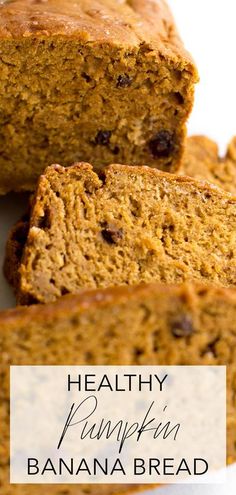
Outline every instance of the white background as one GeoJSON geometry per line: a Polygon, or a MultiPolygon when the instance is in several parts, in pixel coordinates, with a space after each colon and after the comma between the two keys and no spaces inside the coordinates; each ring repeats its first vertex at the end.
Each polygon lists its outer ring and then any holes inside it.
{"type": "MultiPolygon", "coordinates": [[[[236,0],[186,0],[168,0],[178,24],[179,30],[189,50],[193,55],[198,66],[201,80],[196,92],[195,108],[189,122],[189,134],[205,134],[219,142],[222,154],[231,137],[236,133],[236,0]]],[[[228,481],[227,486],[210,486],[164,487],[157,491],[156,495],[236,495],[236,468],[229,468],[228,473],[228,481]]],[[[6,198],[0,198],[0,263],[3,258],[3,252],[7,230],[25,209],[25,197],[15,197],[11,196],[6,198]]],[[[5,283],[0,273],[0,308],[13,305],[13,298],[10,290],[5,283]]]]}
{"type": "Polygon", "coordinates": [[[189,122],[189,134],[205,134],[218,142],[223,153],[229,140],[236,132],[236,11],[236,0],[169,0],[168,2],[172,9],[181,35],[188,49],[192,53],[197,65],[200,76],[200,83],[197,87],[194,110],[189,122]]]}

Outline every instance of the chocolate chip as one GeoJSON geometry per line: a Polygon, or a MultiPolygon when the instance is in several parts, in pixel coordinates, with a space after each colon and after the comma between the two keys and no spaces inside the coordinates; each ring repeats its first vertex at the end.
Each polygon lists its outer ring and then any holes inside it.
{"type": "Polygon", "coordinates": [[[89,83],[90,81],[91,83],[91,77],[87,74],[84,72],[80,75],[85,79],[85,81],[89,83]]]}
{"type": "Polygon", "coordinates": [[[95,142],[97,145],[101,145],[105,146],[109,144],[110,143],[111,131],[106,131],[107,130],[103,131],[99,131],[96,136],[95,138],[95,142]]]}
{"type": "Polygon", "coordinates": [[[183,337],[187,337],[193,334],[194,333],[194,329],[192,320],[191,316],[187,315],[181,315],[171,322],[171,331],[174,337],[179,338],[183,337]]]}
{"type": "Polygon", "coordinates": [[[118,244],[123,238],[123,230],[122,228],[118,228],[112,225],[107,225],[106,228],[103,229],[101,233],[105,241],[110,244],[118,244]]]}
{"type": "Polygon", "coordinates": [[[125,88],[130,86],[132,82],[132,78],[126,74],[122,74],[124,75],[119,75],[117,81],[117,88],[125,88]]]}
{"type": "Polygon", "coordinates": [[[140,348],[134,348],[133,350],[134,356],[138,358],[144,354],[144,350],[140,348]]]}
{"type": "Polygon", "coordinates": [[[115,146],[112,151],[114,155],[115,155],[119,154],[120,150],[118,146],[115,146]]]}
{"type": "Polygon", "coordinates": [[[175,146],[174,133],[166,130],[163,130],[159,132],[149,141],[149,148],[153,156],[153,157],[158,158],[169,157],[173,151],[175,146]]]}

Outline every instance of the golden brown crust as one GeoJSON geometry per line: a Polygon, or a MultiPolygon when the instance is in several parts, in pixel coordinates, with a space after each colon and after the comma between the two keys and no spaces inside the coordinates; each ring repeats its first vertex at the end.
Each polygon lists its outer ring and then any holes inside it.
{"type": "Polygon", "coordinates": [[[14,325],[17,319],[25,326],[33,320],[40,324],[53,318],[58,319],[63,318],[76,312],[80,314],[86,313],[89,307],[93,307],[95,310],[102,307],[111,307],[115,304],[121,304],[126,301],[138,300],[141,301],[156,293],[160,296],[165,297],[179,298],[188,301],[190,305],[195,304],[196,300],[196,295],[203,293],[207,294],[210,299],[214,297],[215,301],[223,299],[229,304],[236,305],[236,290],[225,288],[207,286],[203,284],[199,284],[185,283],[186,284],[174,285],[152,284],[142,284],[134,286],[115,287],[103,289],[85,290],[79,294],[73,295],[66,295],[54,302],[41,305],[36,304],[29,307],[21,306],[0,312],[0,328],[6,327],[10,330],[12,325],[14,325]]]}
{"type": "MultiPolygon", "coordinates": [[[[66,295],[54,302],[46,305],[33,305],[29,307],[20,306],[16,308],[6,310],[0,312],[0,328],[6,327],[10,329],[12,324],[14,325],[17,317],[24,325],[33,320],[39,323],[42,322],[51,317],[57,315],[59,319],[68,314],[72,314],[74,310],[78,310],[79,313],[84,313],[91,305],[95,309],[104,306],[108,307],[115,303],[119,304],[128,298],[132,301],[133,297],[135,299],[141,299],[155,289],[160,289],[167,293],[172,290],[171,286],[166,286],[166,287],[156,284],[148,285],[145,284],[131,287],[114,287],[101,290],[97,289],[93,290],[85,290],[76,295],[66,295]]],[[[177,292],[180,290],[180,287],[176,288],[177,292]]],[[[232,296],[234,296],[234,291],[232,290],[232,296]]]]}
{"type": "MultiPolygon", "coordinates": [[[[215,185],[206,180],[196,177],[188,176],[187,174],[183,175],[165,172],[142,164],[135,166],[114,163],[105,167],[100,174],[96,174],[96,170],[90,163],[79,162],[81,163],[75,163],[69,167],[64,167],[58,164],[52,165],[46,168],[44,173],[38,181],[38,188],[43,182],[45,177],[53,171],[54,168],[59,174],[72,175],[78,170],[80,176],[81,172],[91,171],[94,179],[98,184],[101,189],[106,182],[110,180],[108,179],[117,173],[119,174],[122,169],[127,175],[127,181],[133,176],[143,176],[152,179],[160,177],[164,181],[175,184],[191,185],[206,193],[212,193],[217,196],[222,200],[236,200],[236,193],[234,198],[228,192],[214,186],[215,185]]],[[[34,201],[36,204],[37,192],[36,190],[36,195],[34,201]]]]}
{"type": "Polygon", "coordinates": [[[100,42],[111,42],[136,47],[142,44],[151,43],[157,51],[168,58],[183,57],[183,64],[192,69],[192,59],[184,48],[176,30],[173,18],[165,0],[123,0],[119,1],[109,0],[76,0],[72,2],[68,0],[49,0],[45,2],[41,0],[12,0],[0,4],[0,38],[10,38],[17,39],[23,37],[44,37],[55,36],[74,37],[85,42],[95,41],[100,42]]]}
{"type": "MultiPolygon", "coordinates": [[[[138,167],[122,165],[122,167],[126,167],[126,172],[132,176],[132,174],[139,173],[142,175],[150,175],[150,177],[157,177],[158,175],[169,182],[175,183],[176,185],[181,184],[192,185],[200,190],[198,191],[213,193],[223,200],[223,199],[228,200],[236,199],[236,193],[234,198],[226,191],[217,188],[211,183],[203,179],[203,180],[197,177],[195,178],[190,176],[184,175],[171,174],[167,172],[160,171],[160,170],[145,166],[138,167]]],[[[109,176],[109,169],[113,174],[113,171],[118,171],[121,165],[118,164],[113,164],[107,167],[107,176],[109,176]]]]}
{"type": "Polygon", "coordinates": [[[47,165],[57,161],[67,166],[77,160],[92,160],[98,170],[115,160],[133,165],[140,162],[169,171],[177,171],[182,156],[186,132],[186,121],[193,106],[194,86],[198,79],[197,71],[191,58],[184,48],[165,0],[47,0],[11,0],[0,4],[1,83],[0,94],[2,106],[0,145],[0,195],[10,191],[34,190],[37,179],[47,165]],[[22,104],[17,106],[18,99],[22,104]]]}
{"type": "MultiPolygon", "coordinates": [[[[90,364],[191,365],[227,365],[228,379],[228,462],[236,461],[236,415],[235,410],[236,364],[236,290],[220,289],[197,284],[187,284],[176,286],[169,286],[154,284],[92,291],[88,291],[75,296],[65,296],[54,303],[41,306],[22,307],[0,313],[0,348],[1,352],[0,367],[3,385],[0,390],[0,420],[8,421],[7,409],[8,391],[8,374],[10,365],[33,364],[90,364]]],[[[30,491],[15,492],[13,487],[6,495],[42,495],[37,486],[30,491]]],[[[0,450],[7,447],[5,441],[0,446],[0,450]]],[[[73,486],[68,493],[74,495],[73,486]]],[[[7,470],[7,461],[2,469],[7,470]]],[[[5,429],[3,439],[8,435],[5,429]]],[[[59,495],[55,486],[55,493],[59,495]]]]}
{"type": "Polygon", "coordinates": [[[193,136],[187,139],[186,146],[180,169],[178,173],[202,180],[206,180],[235,196],[236,194],[236,136],[231,140],[228,146],[225,156],[221,157],[219,155],[218,145],[210,139],[204,136],[193,136]]]}
{"type": "Polygon", "coordinates": [[[232,160],[236,165],[236,136],[232,138],[228,146],[226,154],[226,159],[232,160]]]}

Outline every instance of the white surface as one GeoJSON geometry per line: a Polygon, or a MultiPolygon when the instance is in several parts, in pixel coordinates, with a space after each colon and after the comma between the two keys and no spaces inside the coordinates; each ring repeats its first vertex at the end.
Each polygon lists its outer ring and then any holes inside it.
{"type": "Polygon", "coordinates": [[[198,67],[200,78],[196,91],[195,106],[189,122],[189,134],[205,134],[218,142],[221,150],[223,152],[229,140],[236,132],[236,66],[235,62],[236,30],[235,26],[236,12],[236,0],[189,0],[167,0],[174,14],[179,30],[188,50],[192,53],[198,67]]]}
{"type": "MultiPolygon", "coordinates": [[[[168,0],[177,20],[179,29],[188,49],[193,55],[198,66],[201,79],[197,89],[195,107],[189,122],[189,134],[205,134],[219,142],[222,153],[229,140],[236,132],[236,65],[235,61],[236,31],[235,25],[236,13],[236,4],[235,0],[186,0],[168,0]]],[[[226,485],[198,486],[180,486],[164,487],[156,491],[156,495],[236,495],[236,467],[230,467],[227,472],[228,481],[226,485]]],[[[24,196],[11,196],[7,198],[0,198],[0,262],[2,262],[6,233],[9,228],[25,209],[26,201],[24,196]]],[[[1,274],[0,283],[0,308],[12,306],[14,300],[10,290],[5,283],[1,274]]]]}

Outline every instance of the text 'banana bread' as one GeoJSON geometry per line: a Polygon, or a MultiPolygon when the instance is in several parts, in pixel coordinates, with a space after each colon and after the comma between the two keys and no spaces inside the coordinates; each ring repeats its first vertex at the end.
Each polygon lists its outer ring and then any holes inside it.
{"type": "Polygon", "coordinates": [[[115,495],[137,491],[138,486],[88,485],[9,485],[9,375],[10,365],[227,365],[227,455],[229,463],[236,461],[236,292],[230,289],[208,288],[190,285],[170,286],[149,286],[127,287],[86,292],[76,296],[65,296],[53,303],[15,309],[0,313],[0,372],[1,376],[0,399],[0,491],[5,495],[65,495],[115,495]]]}
{"type": "Polygon", "coordinates": [[[176,167],[182,154],[186,120],[192,108],[194,85],[198,77],[190,55],[186,52],[176,30],[172,16],[164,0],[37,0],[12,0],[0,4],[0,127],[0,194],[12,190],[33,190],[38,177],[46,165],[58,162],[65,166],[77,161],[93,161],[96,168],[115,161],[139,165],[143,163],[169,170],[176,167]]]}
{"type": "Polygon", "coordinates": [[[20,238],[19,231],[11,234],[8,244],[5,271],[9,279],[16,287],[18,302],[25,303],[36,301],[44,303],[54,300],[67,293],[76,293],[84,288],[95,288],[158,281],[173,283],[189,280],[200,280],[222,286],[236,286],[236,199],[215,187],[190,178],[164,173],[152,168],[112,165],[104,171],[103,177],[99,177],[89,164],[78,164],[67,168],[56,165],[47,168],[38,185],[31,213],[29,229],[25,229],[26,241],[22,248],[16,252],[22,254],[16,274],[12,254],[20,238]]]}

